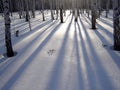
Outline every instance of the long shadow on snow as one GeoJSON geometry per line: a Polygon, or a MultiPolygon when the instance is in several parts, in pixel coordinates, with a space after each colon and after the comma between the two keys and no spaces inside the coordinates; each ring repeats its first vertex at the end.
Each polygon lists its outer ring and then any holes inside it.
{"type": "Polygon", "coordinates": [[[76,60],[77,58],[76,62],[77,60],[77,66],[78,80],[78,86],[79,84],[78,89],[81,90],[85,90],[85,86],[86,88],[85,83],[85,82],[83,78],[84,76],[83,75],[81,66],[80,61],[80,56],[79,49],[80,51],[78,44],[79,46],[77,34],[77,29],[76,25],[77,21],[75,24],[74,38],[74,42],[76,54],[76,60]]]}
{"type": "MultiPolygon", "coordinates": [[[[111,40],[112,38],[111,39],[112,33],[106,29],[101,25],[97,23],[96,22],[97,27],[103,31],[105,34],[106,32],[107,37],[108,36],[111,40]]],[[[90,19],[88,18],[83,15],[84,20],[90,25],[91,25],[90,19]],[[89,19],[89,20],[88,21],[88,19],[89,19]]]]}
{"type": "MultiPolygon", "coordinates": [[[[34,25],[34,28],[32,25],[31,29],[32,27],[32,31],[37,30],[45,26],[45,25],[50,23],[51,22],[53,21],[51,20],[47,21],[46,21],[39,24],[39,23],[34,25]]],[[[26,27],[22,30],[20,31],[22,34],[23,35],[29,32],[31,30],[28,30],[29,26],[27,27],[26,27]],[[27,29],[27,30],[26,31],[26,29],[27,29]]]]}
{"type": "MultiPolygon", "coordinates": [[[[22,55],[24,55],[25,51],[27,51],[34,44],[33,42],[39,40],[40,42],[41,38],[42,38],[41,35],[43,35],[45,32],[48,31],[48,30],[51,26],[55,24],[55,22],[49,25],[49,26],[42,30],[39,35],[38,35],[34,38],[31,39],[31,41],[22,49],[21,52],[24,52],[23,54],[20,54],[18,53],[18,55],[15,58],[14,60],[10,60],[9,63],[7,62],[6,63],[8,63],[7,65],[6,64],[4,64],[4,68],[2,68],[2,66],[0,67],[0,75],[3,74],[5,70],[8,69],[13,63],[16,63],[15,61],[17,61],[17,58],[22,56],[22,55]],[[28,46],[28,45],[30,45],[28,46]],[[5,66],[6,65],[6,66],[5,66]]],[[[25,39],[23,38],[23,40],[26,40],[33,36],[34,33],[33,34],[26,37],[25,39]]],[[[36,33],[36,32],[35,33],[36,33]]],[[[22,40],[21,41],[22,41],[22,40]]],[[[19,42],[20,43],[20,42],[19,42]]],[[[16,43],[17,44],[17,43],[16,43]]]]}
{"type": "Polygon", "coordinates": [[[65,54],[65,50],[68,38],[69,35],[68,34],[72,23],[73,17],[72,17],[70,22],[65,33],[65,35],[62,43],[60,49],[59,54],[57,58],[53,68],[53,72],[51,72],[51,77],[49,81],[47,87],[49,87],[45,89],[48,90],[57,90],[58,87],[57,86],[59,85],[60,75],[62,74],[60,74],[63,68],[62,67],[64,60],[65,54]]]}
{"type": "MultiPolygon", "coordinates": [[[[82,15],[84,14],[81,15],[84,19],[90,26],[91,28],[91,22],[90,18],[86,17],[86,15],[82,15]]],[[[80,18],[80,17],[79,16],[79,18],[80,18]]]]}
{"type": "MultiPolygon", "coordinates": [[[[32,64],[33,59],[35,58],[39,51],[40,52],[42,49],[48,42],[52,37],[56,31],[57,31],[60,26],[60,24],[54,27],[54,28],[46,38],[40,43],[38,42],[40,44],[36,45],[39,47],[36,47],[30,56],[28,56],[28,57],[25,61],[14,74],[8,81],[1,89],[4,90],[10,90],[10,89],[19,78],[25,70],[29,65],[31,62],[32,64]]],[[[16,57],[15,60],[17,59],[16,57]]]]}
{"type": "MultiPolygon", "coordinates": [[[[22,37],[19,38],[19,39],[17,39],[15,43],[13,42],[13,44],[20,43],[21,41],[26,40],[31,37],[30,36],[33,36],[36,32],[41,31],[41,32],[39,36],[41,36],[45,31],[47,31],[47,29],[49,29],[51,26],[54,25],[55,23],[58,23],[56,21],[55,22],[52,22],[52,20],[50,20],[44,23],[40,24],[41,27],[40,30],[38,30],[39,27],[36,28],[30,32],[32,32],[26,33],[26,34],[22,35],[22,37]],[[42,28],[44,28],[47,24],[51,24],[47,27],[45,29],[41,30],[42,28]],[[25,38],[27,33],[27,34],[28,37],[27,38],[25,38]],[[44,26],[42,27],[42,25],[44,26]],[[31,33],[33,33],[31,34],[31,33]],[[37,30],[38,30],[38,31],[37,30]]],[[[1,42],[0,42],[0,46],[2,46],[5,45],[5,42],[3,42],[4,41],[4,37],[3,40],[0,40],[1,42]]],[[[14,38],[12,40],[14,40],[14,38]]],[[[33,38],[32,38],[33,39],[33,38]]],[[[32,42],[31,43],[32,43],[32,42]]],[[[29,45],[29,44],[28,45],[29,45]]]]}
{"type": "MultiPolygon", "coordinates": [[[[51,20],[48,21],[39,25],[41,25],[35,28],[34,28],[34,30],[31,31],[31,32],[29,32],[23,35],[22,35],[22,37],[20,37],[20,39],[17,40],[17,43],[19,43],[19,42],[27,39],[35,35],[34,34],[38,33],[38,32],[41,32],[39,36],[40,36],[45,33],[46,31],[48,31],[48,29],[54,25],[55,23],[57,23],[56,21],[55,22],[52,22],[51,20]],[[49,23],[50,25],[48,25],[49,23]],[[26,35],[28,36],[26,37],[26,35]],[[43,27],[42,27],[43,24],[43,27]],[[48,26],[47,25],[48,25],[48,26]],[[47,26],[47,27],[46,26],[47,26]],[[46,27],[46,28],[45,27],[46,27]],[[39,30],[38,29],[39,29],[39,30]]],[[[15,43],[16,43],[16,42],[15,43]]]]}
{"type": "MultiPolygon", "coordinates": [[[[86,45],[85,45],[84,37],[82,36],[82,32],[81,31],[85,31],[81,29],[82,26],[81,26],[82,25],[77,22],[77,26],[78,26],[79,39],[80,38],[80,46],[81,46],[81,50],[83,54],[83,59],[84,59],[84,62],[85,64],[84,64],[86,68],[86,69],[84,68],[85,70],[83,70],[83,72],[85,72],[86,75],[87,75],[87,80],[85,79],[84,82],[88,83],[88,88],[89,88],[89,90],[94,90],[94,84],[96,80],[94,78],[95,77],[95,74],[91,68],[90,60],[88,54],[87,53],[86,45]],[[87,81],[88,80],[88,82],[87,81]]],[[[83,88],[82,90],[84,90],[83,88]]],[[[77,49],[76,50],[77,50],[77,49]]],[[[82,70],[81,70],[82,71],[82,70]]]]}
{"type": "Polygon", "coordinates": [[[66,20],[65,18],[65,23],[67,21],[70,16],[71,15],[67,15],[66,20]]]}
{"type": "Polygon", "coordinates": [[[19,20],[15,20],[11,22],[11,26],[13,26],[14,27],[19,25],[20,23],[20,27],[21,26],[28,23],[29,22],[27,22],[23,19],[17,19],[19,20]]]}
{"type": "MultiPolygon", "coordinates": [[[[29,25],[27,21],[26,23],[25,20],[23,23],[17,22],[19,23],[12,24],[11,34],[12,32],[14,35],[14,31],[17,30],[18,30],[24,34],[25,31],[29,32],[27,31],[30,31],[26,29],[29,29],[29,25]],[[21,25],[23,29],[20,29],[21,27],[21,25]],[[25,28],[23,28],[23,27],[24,27],[25,28]]],[[[35,28],[35,30],[37,26],[41,26],[42,27],[38,27],[40,28],[43,27],[47,22],[48,24],[51,20],[43,22],[39,22],[39,23],[35,21],[38,21],[39,19],[32,22],[31,23],[32,28],[31,26],[32,30],[35,28]],[[33,24],[34,24],[34,25],[33,26],[33,24]],[[42,26],[42,25],[43,25],[43,26],[42,26]]]]}
{"type": "Polygon", "coordinates": [[[99,57],[99,56],[95,50],[95,48],[94,48],[89,35],[87,32],[84,24],[82,20],[81,22],[81,18],[80,20],[81,24],[85,32],[85,34],[87,38],[89,48],[91,52],[92,60],[89,61],[93,64],[93,67],[92,67],[94,71],[94,76],[97,78],[95,78],[97,82],[95,84],[99,85],[101,89],[102,90],[110,90],[108,89],[114,90],[115,88],[112,83],[112,82],[109,77],[108,74],[103,67],[102,63],[99,57]]]}
{"type": "MultiPolygon", "coordinates": [[[[111,51],[107,50],[111,57],[116,64],[120,68],[120,64],[118,59],[119,59],[119,56],[113,52],[111,52],[111,51]],[[116,59],[114,60],[114,59],[116,59]]],[[[107,43],[108,44],[109,42],[104,37],[103,35],[100,34],[99,31],[95,31],[96,34],[99,38],[103,44],[107,43]]],[[[98,28],[102,28],[102,30],[106,33],[106,35],[108,35],[110,39],[111,38],[111,40],[114,40],[112,39],[112,36],[111,37],[112,33],[107,30],[107,29],[105,29],[104,27],[98,24],[97,24],[98,28]],[[109,34],[109,35],[108,34],[109,34]]],[[[89,20],[87,20],[87,18],[86,18],[83,15],[84,19],[86,19],[86,22],[88,22],[88,24],[90,25],[90,21],[89,20]]]]}
{"type": "MultiPolygon", "coordinates": [[[[24,23],[19,26],[15,27],[13,26],[13,28],[11,29],[11,33],[12,35],[14,34],[14,31],[13,30],[19,30],[21,34],[21,32],[24,32],[26,29],[30,27],[27,25],[27,23],[24,23]],[[21,26],[23,26],[23,25],[27,25],[27,27],[25,26],[25,28],[24,29],[18,29],[18,27],[20,27],[21,28],[21,26]],[[21,30],[21,31],[20,30],[21,30]]],[[[39,29],[45,26],[46,24],[48,24],[53,21],[52,20],[49,20],[41,23],[40,25],[37,25],[35,27],[32,28],[33,30],[32,31],[35,31],[38,30],[38,27],[39,29]]],[[[4,37],[4,32],[0,33],[0,36],[2,35],[2,38],[0,38],[0,40],[1,42],[0,43],[1,45],[0,46],[4,45],[4,42],[2,43],[2,41],[6,38],[4,37]]],[[[29,30],[23,34],[22,34],[23,37],[24,35],[28,34],[29,32],[28,32],[29,30]]],[[[23,28],[23,27],[22,28],[23,28]]],[[[31,32],[30,32],[31,33],[31,32]]]]}
{"type": "Polygon", "coordinates": [[[96,26],[97,24],[98,28],[102,29],[104,32],[105,33],[107,33],[105,34],[109,36],[110,39],[112,35],[113,34],[101,25],[97,23],[96,26]]]}
{"type": "MultiPolygon", "coordinates": [[[[115,63],[119,68],[120,70],[120,65],[119,60],[120,56],[119,56],[113,51],[111,50],[113,49],[107,49],[106,47],[106,50],[115,63]]],[[[100,31],[95,31],[96,34],[102,43],[103,44],[108,43],[106,44],[110,43],[105,39],[103,35],[98,32],[100,31]]],[[[113,39],[112,38],[112,40],[113,40],[113,39]]],[[[110,48],[110,47],[109,46],[109,48],[110,48]]]]}
{"type": "Polygon", "coordinates": [[[102,18],[99,19],[99,20],[112,28],[113,28],[113,24],[109,23],[105,20],[102,18]]]}

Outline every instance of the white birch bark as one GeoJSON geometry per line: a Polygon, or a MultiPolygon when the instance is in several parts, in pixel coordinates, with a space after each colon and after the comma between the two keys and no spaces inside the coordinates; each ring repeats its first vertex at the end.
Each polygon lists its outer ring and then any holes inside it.
{"type": "Polygon", "coordinates": [[[7,56],[10,57],[14,56],[13,48],[12,47],[11,36],[10,27],[10,23],[11,23],[9,15],[10,15],[9,12],[9,0],[3,0],[4,9],[4,13],[5,27],[5,38],[6,50],[7,56]]]}

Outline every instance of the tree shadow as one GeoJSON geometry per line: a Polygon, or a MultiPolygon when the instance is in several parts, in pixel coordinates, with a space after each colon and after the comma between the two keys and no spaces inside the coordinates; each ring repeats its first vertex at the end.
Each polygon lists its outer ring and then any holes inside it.
{"type": "Polygon", "coordinates": [[[39,32],[40,32],[39,36],[40,36],[46,32],[46,31],[50,31],[48,29],[54,25],[55,23],[59,23],[57,22],[47,21],[49,22],[47,22],[41,25],[43,25],[43,28],[40,24],[41,28],[38,27],[40,26],[37,27],[33,30],[32,31],[25,34],[20,37],[18,38],[20,39],[15,40],[16,42],[12,44],[16,44],[19,43],[24,40],[26,40],[34,35],[35,35],[39,32]]]}
{"type": "MultiPolygon", "coordinates": [[[[33,28],[33,26],[31,27],[33,32],[34,31],[35,31],[42,28],[43,27],[52,22],[52,20],[48,20],[48,21],[43,22],[40,24],[35,25],[37,24],[35,24],[33,28]]],[[[23,35],[29,33],[30,30],[28,30],[29,26],[23,29],[19,29],[22,31],[20,31],[20,35],[23,35]]]]}
{"type": "MultiPolygon", "coordinates": [[[[24,26],[21,27],[21,25],[18,29],[18,27],[15,27],[16,29],[11,28],[11,35],[13,36],[14,33],[15,35],[15,31],[13,30],[19,30],[19,36],[22,36],[21,40],[22,39],[25,37],[27,36],[25,35],[29,35],[34,32],[35,32],[39,29],[41,29],[51,23],[52,23],[52,21],[50,20],[47,21],[42,23],[32,28],[34,29],[30,32],[27,32],[30,30],[26,30],[30,27],[26,26],[28,27],[25,26],[25,28],[23,28],[24,26]],[[22,28],[24,29],[19,29],[22,28]]],[[[0,46],[6,45],[5,44],[4,40],[5,40],[4,34],[5,32],[1,33],[0,32],[0,37],[2,34],[2,38],[0,38],[0,46]]],[[[13,42],[14,40],[15,39],[17,38],[12,38],[13,42]]],[[[52,26],[54,24],[56,24],[54,23],[52,24],[50,25],[52,26]]],[[[20,38],[19,41],[21,41],[20,38]]],[[[23,24],[22,23],[22,25],[23,25],[23,24]]],[[[26,25],[26,24],[25,23],[25,25],[26,25]]],[[[17,39],[17,41],[18,41],[18,40],[17,39]]]]}
{"type": "MultiPolygon", "coordinates": [[[[112,39],[112,33],[105,28],[101,25],[97,23],[96,24],[97,28],[101,30],[111,39],[112,39]]],[[[88,18],[83,15],[84,20],[90,25],[91,25],[91,23],[89,19],[90,18],[88,18]]],[[[79,18],[80,18],[80,17],[79,16],[79,18]]]]}
{"type": "Polygon", "coordinates": [[[100,31],[95,31],[96,34],[102,43],[102,44],[107,45],[108,48],[105,48],[108,53],[118,67],[119,69],[120,67],[120,65],[119,60],[120,56],[119,56],[113,51],[112,50],[111,46],[110,46],[108,41],[105,39],[103,35],[98,32],[100,31]]]}
{"type": "MultiPolygon", "coordinates": [[[[86,48],[86,45],[85,45],[86,43],[85,44],[84,37],[82,36],[82,32],[81,31],[83,30],[80,28],[84,26],[81,26],[82,25],[77,22],[77,26],[78,26],[79,39],[80,38],[80,46],[81,46],[81,50],[83,54],[83,60],[84,60],[85,66],[86,67],[86,70],[83,70],[87,72],[85,73],[87,75],[87,80],[85,80],[84,82],[86,81],[86,83],[88,83],[89,90],[94,90],[95,88],[94,88],[94,84],[92,84],[96,82],[96,80],[95,80],[95,74],[91,68],[93,68],[91,66],[90,60],[88,54],[87,54],[87,48],[86,48]],[[88,82],[87,81],[88,80],[88,82]]],[[[82,90],[84,90],[82,89],[82,90]]]]}
{"type": "Polygon", "coordinates": [[[79,90],[85,90],[85,82],[83,78],[84,77],[82,71],[82,69],[80,61],[80,54],[79,49],[80,51],[78,44],[79,46],[78,39],[77,29],[76,25],[79,25],[77,23],[79,22],[76,22],[74,26],[75,26],[74,37],[74,42],[76,54],[77,68],[78,79],[78,83],[79,87],[78,85],[79,90]]]}
{"type": "Polygon", "coordinates": [[[63,67],[62,67],[64,62],[65,54],[66,50],[65,52],[65,48],[68,47],[66,45],[68,40],[70,28],[72,23],[73,17],[72,17],[70,22],[67,27],[67,30],[66,30],[64,38],[61,45],[58,57],[56,58],[56,62],[55,62],[51,73],[50,78],[48,82],[48,84],[46,90],[57,90],[58,87],[57,87],[59,84],[59,82],[61,78],[61,76],[60,76],[63,69],[63,67]]]}
{"type": "Polygon", "coordinates": [[[91,58],[90,63],[92,63],[92,67],[91,67],[94,71],[93,70],[95,78],[94,79],[96,80],[96,84],[100,86],[101,90],[105,89],[106,90],[111,89],[112,90],[116,89],[115,88],[112,83],[112,80],[111,82],[109,75],[108,77],[108,73],[105,71],[105,67],[104,69],[103,66],[98,54],[97,53],[95,50],[95,47],[93,47],[93,43],[92,43],[89,35],[84,24],[82,20],[80,19],[81,26],[82,26],[85,33],[87,39],[87,43],[89,47],[91,54],[92,60],[91,58]],[[106,84],[107,82],[107,86],[106,84]]]}
{"type": "Polygon", "coordinates": [[[21,26],[28,23],[24,21],[26,20],[22,19],[18,19],[16,20],[12,20],[11,22],[11,26],[16,27],[14,26],[21,25],[21,26]]]}
{"type": "Polygon", "coordinates": [[[105,34],[109,36],[110,39],[112,35],[113,34],[101,25],[97,23],[97,27],[104,31],[104,33],[107,33],[105,34]]]}
{"type": "MultiPolygon", "coordinates": [[[[40,32],[37,36],[36,34],[35,38],[32,38],[28,44],[25,44],[27,45],[23,48],[22,49],[20,52],[24,52],[24,53],[20,54],[22,53],[19,54],[18,52],[18,54],[14,60],[10,60],[12,61],[8,64],[7,65],[7,66],[3,68],[0,72],[0,76],[3,72],[4,73],[5,70],[10,66],[11,66],[11,64],[15,62],[16,60],[17,62],[17,58],[21,57],[23,54],[24,56],[25,50],[26,52],[34,43],[32,42],[40,43],[36,41],[39,40],[41,40],[43,34],[48,31],[51,26],[51,23],[49,26],[42,30],[42,32],[40,32]],[[39,39],[38,40],[38,38],[39,38],[39,39]]],[[[22,40],[26,40],[25,41],[31,37],[32,37],[32,34],[22,39],[21,41],[22,43],[22,40]]],[[[52,35],[53,31],[56,31],[54,30],[58,28],[57,27],[61,26],[59,24],[58,26],[58,22],[55,26],[56,26],[52,32],[51,33],[52,35]]],[[[46,40],[50,37],[49,35],[49,37],[44,40],[46,40]]],[[[21,42],[19,42],[15,43],[17,44],[21,42]]],[[[54,23],[52,24],[54,25],[54,23]]],[[[36,33],[36,32],[35,31],[35,33],[36,33]]],[[[33,32],[33,34],[34,34],[34,33],[33,32]]],[[[44,43],[44,42],[43,41],[43,43],[44,43]]],[[[41,44],[42,44],[42,43],[41,42],[41,44]]],[[[1,67],[2,69],[2,66],[1,67]]]]}
{"type": "MultiPolygon", "coordinates": [[[[31,63],[32,63],[34,59],[43,48],[49,41],[55,33],[59,28],[61,25],[59,24],[53,27],[55,28],[53,29],[52,30],[49,34],[41,43],[39,42],[38,42],[41,37],[39,35],[34,39],[34,41],[35,39],[34,44],[32,40],[32,45],[31,43],[30,47],[28,47],[29,50],[31,46],[32,47],[34,47],[30,55],[25,57],[25,61],[17,70],[13,75],[6,83],[1,89],[4,90],[10,90],[10,89],[14,84],[20,77],[26,69],[30,64],[31,63]],[[36,44],[37,42],[37,46],[36,44]]],[[[23,53],[24,54],[19,54],[13,61],[14,63],[16,59],[17,61],[17,58],[19,58],[23,56],[25,54],[23,53]]],[[[5,69],[1,72],[0,73],[2,73],[6,70],[5,69]]],[[[5,68],[9,68],[10,65],[9,65],[5,68]]],[[[11,64],[12,66],[12,63],[11,64]]]]}
{"type": "MultiPolygon", "coordinates": [[[[105,35],[108,35],[110,39],[112,34],[112,33],[105,28],[101,25],[98,23],[96,23],[97,28],[103,30],[101,31],[105,31],[103,32],[107,34],[105,35]]],[[[82,15],[85,21],[91,26],[91,24],[90,19],[83,15],[82,15]]],[[[102,21],[103,22],[108,25],[112,28],[114,27],[110,26],[112,25],[107,23],[108,22],[102,21]]],[[[101,20],[100,18],[99,20],[101,20]]]]}
{"type": "Polygon", "coordinates": [[[70,16],[71,15],[67,15],[65,21],[66,22],[70,16]]]}
{"type": "MultiPolygon", "coordinates": [[[[81,14],[83,15],[81,15],[87,23],[91,26],[91,22],[90,18],[89,18],[85,15],[81,14]]],[[[79,18],[80,18],[80,17],[79,16],[79,18]]]]}
{"type": "Polygon", "coordinates": [[[105,20],[102,18],[101,18],[98,20],[104,23],[110,27],[113,28],[113,24],[109,23],[105,20]]]}
{"type": "MultiPolygon", "coordinates": [[[[107,51],[116,64],[120,69],[119,59],[118,61],[119,57],[119,56],[113,52],[112,52],[106,48],[107,51]],[[114,61],[114,59],[115,59],[115,60],[114,61]]],[[[113,37],[112,33],[103,27],[102,25],[98,24],[97,23],[97,27],[101,29],[111,40],[113,40],[112,36],[113,37]]],[[[110,46],[108,44],[110,43],[105,39],[103,35],[98,32],[100,31],[95,31],[96,35],[98,36],[102,43],[102,44],[110,46]]],[[[88,23],[90,26],[90,22],[91,21],[87,20],[87,18],[86,18],[87,21],[86,22],[88,21],[88,23]]],[[[83,16],[84,18],[85,20],[85,16],[83,16]]]]}

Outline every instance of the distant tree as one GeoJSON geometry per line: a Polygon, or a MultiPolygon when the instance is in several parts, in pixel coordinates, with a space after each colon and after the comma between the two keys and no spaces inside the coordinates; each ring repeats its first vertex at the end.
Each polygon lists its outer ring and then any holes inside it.
{"type": "Polygon", "coordinates": [[[56,0],[56,21],[58,18],[59,8],[59,4],[58,0],[56,0]]]}
{"type": "Polygon", "coordinates": [[[13,12],[12,14],[13,10],[13,7],[12,2],[13,1],[9,0],[9,3],[10,7],[9,5],[10,9],[11,16],[13,16],[13,12]]]}
{"type": "Polygon", "coordinates": [[[91,15],[92,13],[92,20],[91,18],[92,22],[91,20],[92,24],[92,29],[96,29],[96,12],[97,14],[96,9],[96,1],[94,0],[93,1],[91,4],[92,4],[92,10],[91,15]]]}
{"type": "Polygon", "coordinates": [[[30,18],[29,12],[28,1],[29,0],[24,0],[25,4],[25,8],[26,14],[25,18],[28,23],[30,18]]]}
{"type": "Polygon", "coordinates": [[[23,6],[23,0],[18,0],[16,3],[17,7],[16,5],[18,12],[20,20],[21,19],[23,15],[24,7],[23,8],[24,4],[23,6]]]}
{"type": "Polygon", "coordinates": [[[3,0],[4,9],[4,13],[5,27],[5,45],[6,43],[7,56],[10,57],[14,56],[14,54],[11,41],[11,36],[10,27],[10,23],[11,23],[9,15],[10,15],[9,12],[10,14],[9,9],[9,0],[3,0]]]}
{"type": "Polygon", "coordinates": [[[63,1],[61,0],[60,7],[60,18],[62,24],[63,22],[63,1]]]}
{"type": "Polygon", "coordinates": [[[86,1],[87,9],[87,14],[89,18],[89,14],[90,2],[89,0],[86,1]]]}
{"type": "Polygon", "coordinates": [[[45,21],[44,10],[44,0],[42,0],[42,13],[43,21],[45,21]]]}
{"type": "Polygon", "coordinates": [[[54,20],[53,8],[53,0],[49,0],[50,7],[51,15],[52,20],[54,20]]]}
{"type": "Polygon", "coordinates": [[[31,2],[32,10],[31,8],[32,12],[32,17],[35,18],[35,1],[37,0],[30,0],[31,2]]]}
{"type": "Polygon", "coordinates": [[[99,17],[99,19],[102,11],[101,2],[101,0],[98,0],[97,4],[98,3],[97,5],[99,13],[98,12],[99,17]]]}
{"type": "Polygon", "coordinates": [[[120,1],[118,0],[113,0],[113,18],[114,32],[114,49],[116,50],[120,50],[120,1]]]}
{"type": "Polygon", "coordinates": [[[111,0],[106,0],[106,18],[108,18],[109,9],[110,1],[111,0]]]}

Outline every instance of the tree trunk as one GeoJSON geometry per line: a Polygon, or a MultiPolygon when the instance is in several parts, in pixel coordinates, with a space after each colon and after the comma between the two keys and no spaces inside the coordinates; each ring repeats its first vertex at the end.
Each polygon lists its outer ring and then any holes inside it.
{"type": "Polygon", "coordinates": [[[87,0],[87,14],[89,19],[89,14],[90,16],[89,11],[89,6],[90,8],[89,4],[90,4],[89,0],[87,0]]]}
{"type": "Polygon", "coordinates": [[[10,6],[9,5],[11,16],[12,18],[13,15],[12,10],[13,12],[12,2],[13,1],[9,0],[10,6]]]}
{"type": "Polygon", "coordinates": [[[53,8],[53,0],[49,0],[50,5],[51,17],[53,21],[54,19],[53,8]]]}
{"type": "Polygon", "coordinates": [[[18,0],[17,5],[19,16],[20,20],[22,18],[23,10],[23,1],[22,0],[18,0]]]}
{"type": "Polygon", "coordinates": [[[58,18],[59,9],[58,11],[59,6],[58,1],[59,0],[56,0],[56,21],[58,18]]]}
{"type": "Polygon", "coordinates": [[[112,12],[114,12],[113,17],[114,22],[113,20],[114,29],[114,36],[113,34],[114,38],[114,49],[116,50],[120,50],[120,1],[118,0],[113,0],[113,4],[114,2],[113,7],[114,11],[112,12]]]}
{"type": "Polygon", "coordinates": [[[63,22],[63,11],[61,7],[60,9],[60,18],[62,24],[63,22]]]}
{"type": "Polygon", "coordinates": [[[92,7],[92,29],[96,29],[96,2],[93,2],[92,7]]]}
{"type": "Polygon", "coordinates": [[[32,30],[31,27],[30,19],[29,10],[28,4],[28,0],[25,0],[25,2],[26,8],[25,6],[26,12],[26,21],[28,22],[30,31],[32,30]]]}
{"type": "Polygon", "coordinates": [[[35,18],[35,0],[30,1],[33,3],[31,3],[32,5],[32,17],[35,18]]]}
{"type": "Polygon", "coordinates": [[[28,22],[30,18],[29,14],[28,1],[29,0],[24,0],[25,2],[25,6],[26,16],[25,17],[27,22],[28,22]]]}
{"type": "Polygon", "coordinates": [[[45,21],[44,10],[44,0],[42,0],[42,13],[43,21],[45,21]]]}
{"type": "Polygon", "coordinates": [[[106,18],[108,18],[109,8],[110,1],[108,0],[107,0],[106,9],[106,18]]]}
{"type": "Polygon", "coordinates": [[[100,19],[100,17],[102,11],[101,4],[101,0],[98,0],[98,9],[99,13],[98,14],[100,19]]]}
{"type": "Polygon", "coordinates": [[[4,13],[5,27],[5,40],[6,46],[7,56],[10,57],[14,56],[14,53],[12,47],[11,38],[10,25],[11,20],[10,22],[9,11],[9,0],[3,0],[4,9],[4,13]]]}

